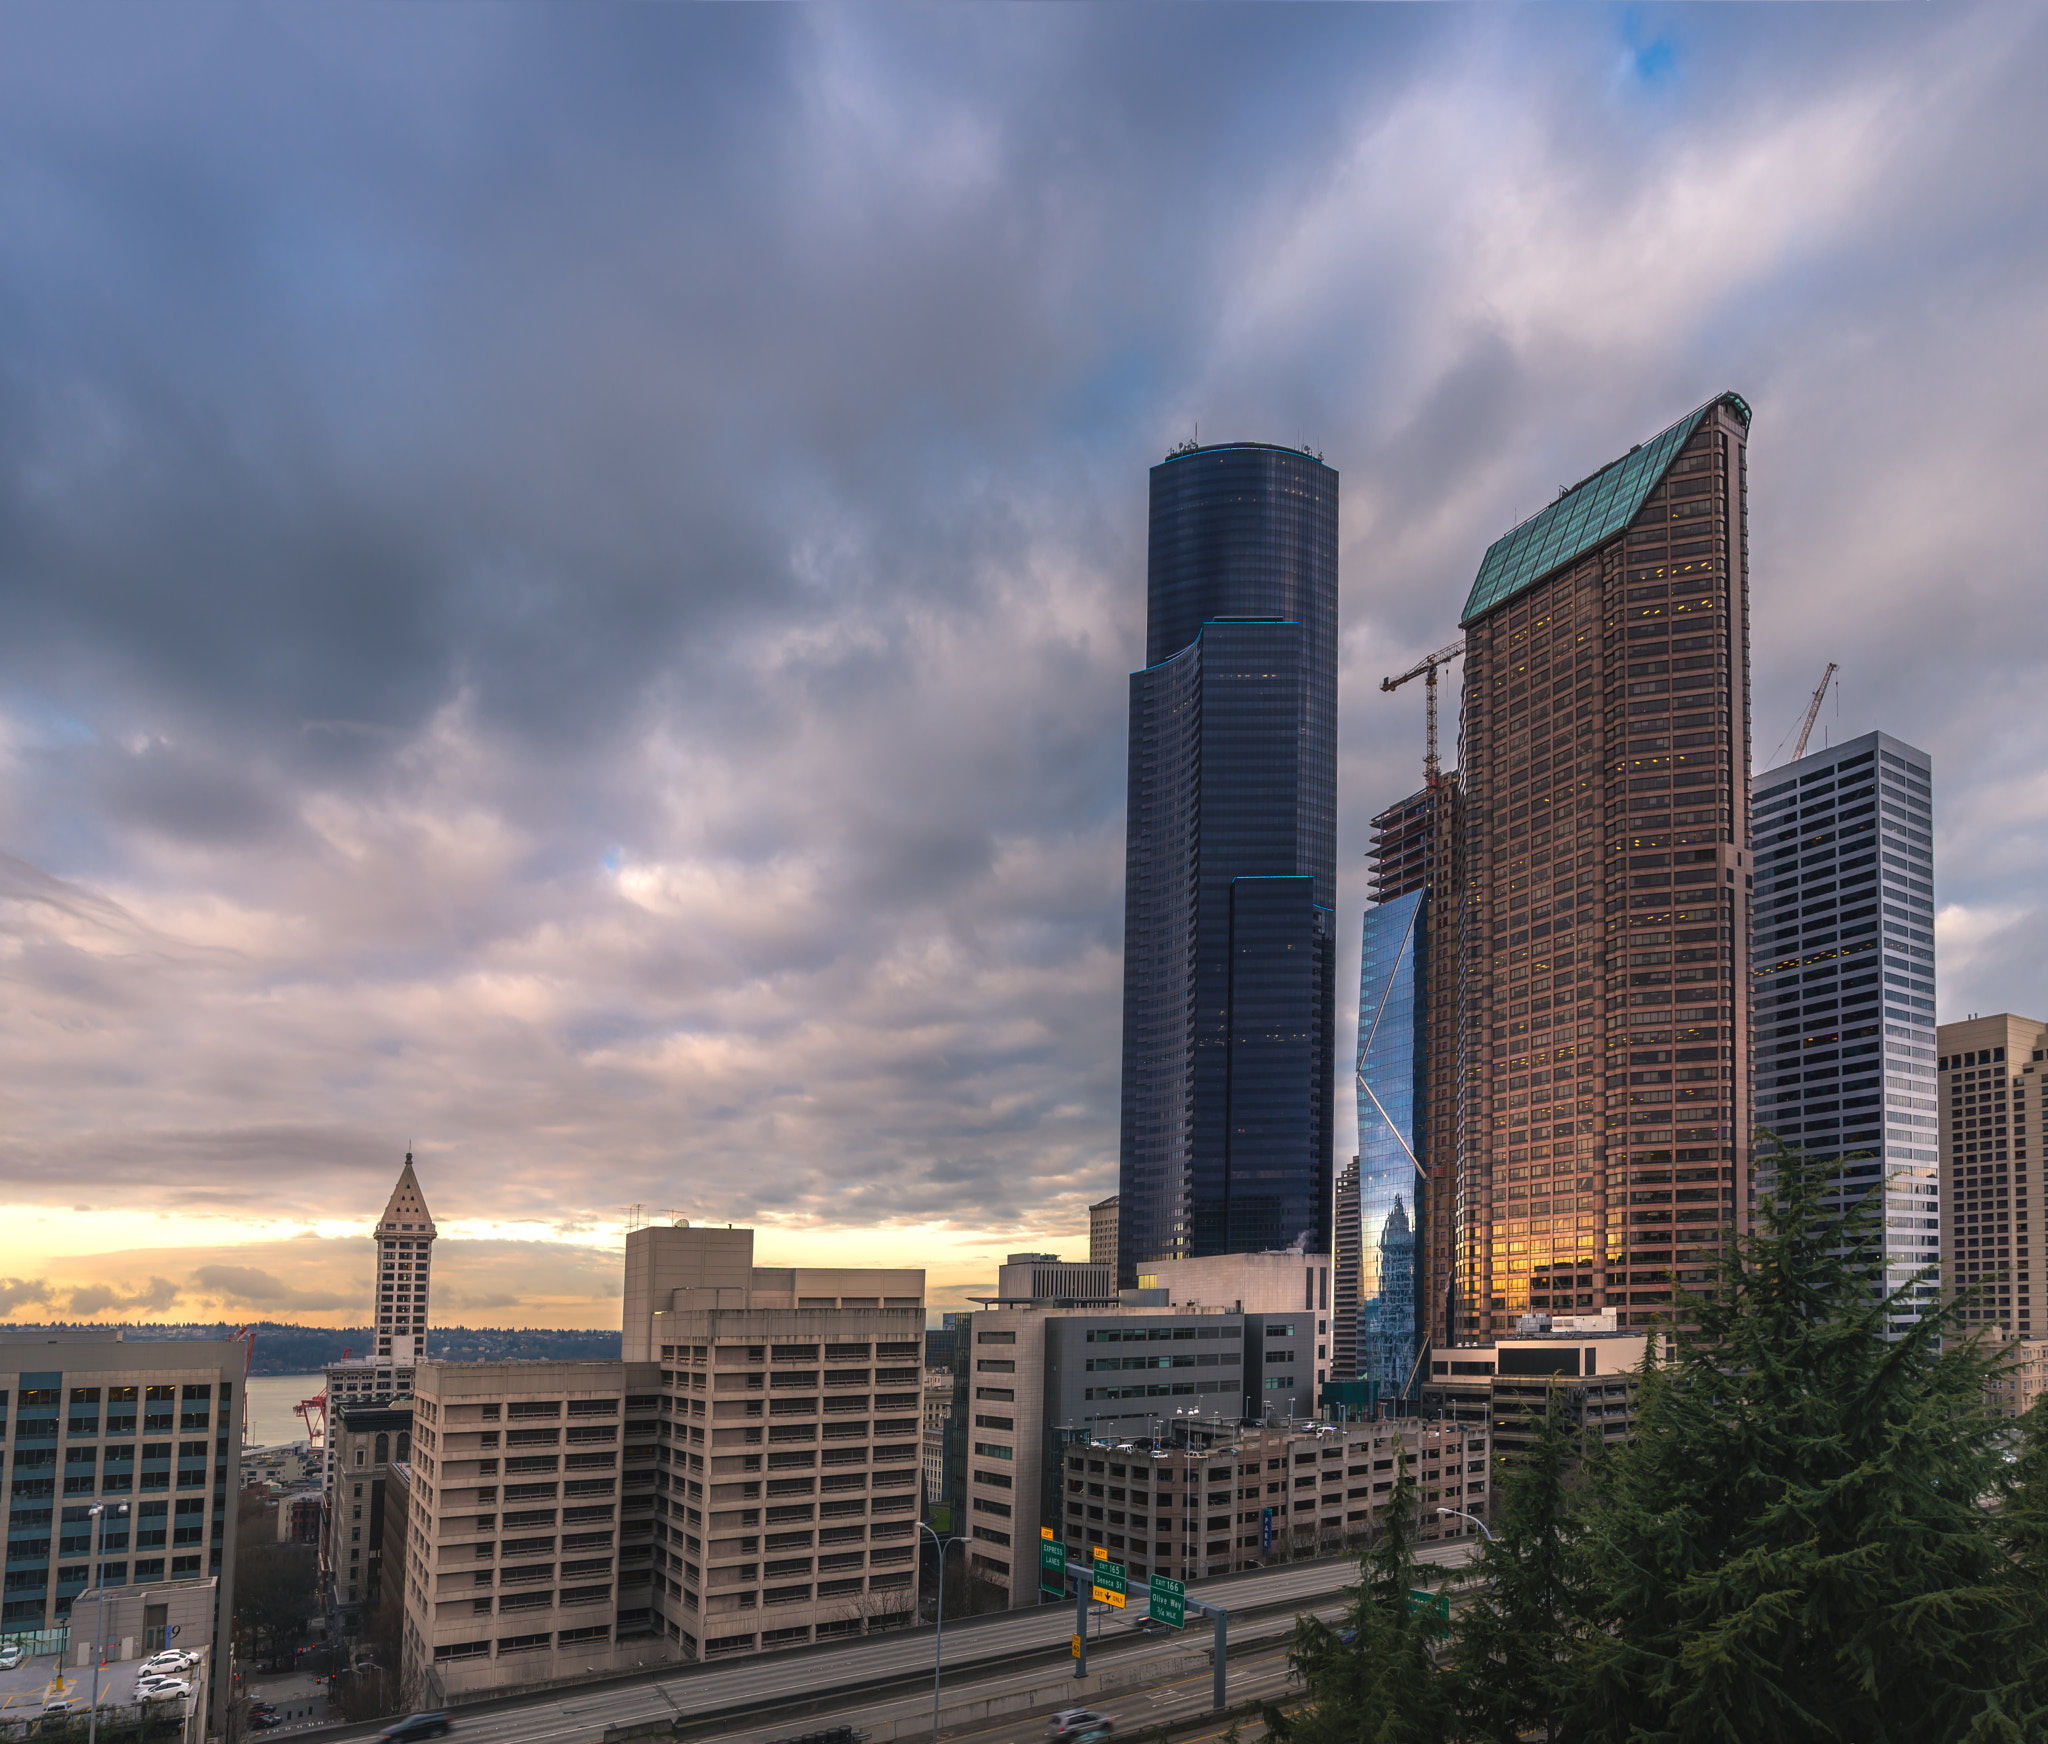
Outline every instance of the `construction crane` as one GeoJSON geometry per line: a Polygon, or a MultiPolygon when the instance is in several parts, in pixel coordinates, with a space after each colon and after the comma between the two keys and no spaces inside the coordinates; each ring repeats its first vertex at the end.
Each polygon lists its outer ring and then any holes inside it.
{"type": "Polygon", "coordinates": [[[1813,694],[1800,726],[1791,760],[1796,761],[1803,757],[1811,731],[1830,684],[1839,669],[1837,663],[1829,662],[1822,679],[1813,694]]]}
{"type": "Polygon", "coordinates": [[[1440,772],[1437,744],[1437,669],[1466,651],[1462,641],[1431,653],[1403,674],[1383,679],[1380,688],[1389,694],[1418,676],[1424,679],[1426,691],[1426,741],[1425,766],[1426,786],[1432,790],[1439,784],[1440,772]]]}

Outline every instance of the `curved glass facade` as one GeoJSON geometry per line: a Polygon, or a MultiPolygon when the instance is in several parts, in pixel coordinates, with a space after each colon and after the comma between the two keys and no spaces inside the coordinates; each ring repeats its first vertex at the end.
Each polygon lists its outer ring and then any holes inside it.
{"type": "Polygon", "coordinates": [[[1336,606],[1336,474],[1308,453],[1241,443],[1179,454],[1152,470],[1146,669],[1131,676],[1119,1265],[1126,1286],[1148,1261],[1293,1246],[1328,1252],[1333,1120],[1336,606]]]}
{"type": "Polygon", "coordinates": [[[1417,1296],[1417,1241],[1424,1219],[1420,1201],[1424,1180],[1417,1163],[1424,1149],[1424,1047],[1427,891],[1416,889],[1365,910],[1355,1084],[1358,1099],[1360,1256],[1357,1377],[1375,1382],[1384,1398],[1402,1394],[1418,1354],[1422,1323],[1417,1296]]]}

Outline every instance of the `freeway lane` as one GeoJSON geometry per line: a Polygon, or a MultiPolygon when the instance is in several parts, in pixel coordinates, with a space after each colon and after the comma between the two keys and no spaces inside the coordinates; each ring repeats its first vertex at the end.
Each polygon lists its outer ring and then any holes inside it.
{"type": "MultiPolygon", "coordinates": [[[[842,1690],[853,1690],[930,1675],[933,1639],[921,1628],[841,1644],[683,1667],[647,1679],[587,1684],[454,1711],[463,1744],[592,1744],[607,1727],[680,1716],[686,1720],[731,1712],[735,1735],[746,1731],[748,1714],[842,1690]]],[[[1071,1631],[1071,1608],[1050,1605],[949,1627],[946,1643],[946,1680],[1025,1655],[1064,1649],[1071,1631]]],[[[1190,1586],[1193,1595],[1227,1605],[1234,1616],[1257,1609],[1319,1608],[1356,1580],[1355,1558],[1334,1558],[1217,1578],[1190,1586]]],[[[1131,1654],[1166,1659],[1189,1650],[1180,1640],[1133,1634],[1112,1625],[1091,1648],[1091,1670],[1100,1652],[1121,1667],[1131,1654]]],[[[1462,1540],[1429,1548],[1424,1560],[1456,1567],[1471,1558],[1471,1543],[1462,1540]]],[[[1208,1646],[1208,1628],[1189,1628],[1186,1640],[1208,1646]]],[[[374,1726],[329,1735],[343,1740],[369,1737],[374,1726]]],[[[788,1724],[787,1733],[815,1729],[816,1722],[788,1724]]]]}
{"type": "MultiPolygon", "coordinates": [[[[1122,1732],[1134,1732],[1163,1723],[1178,1723],[1210,1712],[1213,1682],[1206,1656],[1212,1633],[1205,1625],[1180,1635],[1144,1639],[1144,1645],[1110,1659],[1112,1688],[1073,1692],[1060,1664],[1039,1661],[1025,1668],[948,1682],[942,1701],[941,1744],[1042,1744],[1048,1711],[1064,1706],[1083,1706],[1113,1713],[1122,1732]],[[948,1715],[956,1704],[999,1700],[1014,1697],[1018,1711],[993,1718],[963,1721],[948,1715]]],[[[719,1744],[766,1744],[826,1725],[849,1724],[875,1744],[931,1737],[932,1697],[928,1674],[911,1688],[900,1688],[878,1699],[851,1698],[814,1718],[766,1720],[757,1724],[740,1718],[718,1736],[719,1744]]],[[[1291,1614],[1274,1610],[1244,1630],[1283,1638],[1231,1653],[1227,1679],[1228,1704],[1288,1693],[1285,1634],[1291,1634],[1291,1614]]],[[[1345,1601],[1336,1597],[1307,1607],[1328,1621],[1341,1615],[1345,1601]]],[[[1091,1670],[1102,1669],[1091,1646],[1091,1670]]]]}

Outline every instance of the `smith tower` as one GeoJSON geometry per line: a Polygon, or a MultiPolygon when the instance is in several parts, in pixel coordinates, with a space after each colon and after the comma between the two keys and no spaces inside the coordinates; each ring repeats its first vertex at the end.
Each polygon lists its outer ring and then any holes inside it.
{"type": "Polygon", "coordinates": [[[1310,453],[1257,443],[1181,448],[1151,471],[1146,668],[1131,676],[1119,1251],[1120,1282],[1129,1287],[1149,1261],[1294,1246],[1328,1252],[1332,1176],[1338,474],[1310,453]]]}
{"type": "Polygon", "coordinates": [[[416,1176],[410,1151],[373,1236],[377,1250],[377,1286],[374,1357],[406,1365],[423,1357],[429,1310],[431,1248],[437,1234],[416,1176]]]}

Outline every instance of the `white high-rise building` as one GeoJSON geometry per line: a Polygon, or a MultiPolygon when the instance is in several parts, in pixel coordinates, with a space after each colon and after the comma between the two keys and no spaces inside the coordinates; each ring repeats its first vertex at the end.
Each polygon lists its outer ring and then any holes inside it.
{"type": "MultiPolygon", "coordinates": [[[[1881,1288],[1892,1301],[1892,1331],[1910,1327],[1940,1288],[1915,1276],[1940,1260],[1939,1113],[1936,1100],[1931,769],[1928,754],[1875,731],[1752,778],[1753,881],[1752,940],[1756,1125],[1820,1157],[1841,1158],[1837,1189],[1842,1206],[1875,1191],[1883,1196],[1881,1288]]],[[[1674,1184],[1680,1220],[1688,1215],[1688,1181],[1713,1172],[1679,1169],[1674,1184]]],[[[1683,1082],[1715,1069],[1688,1065],[1688,1049],[1672,1056],[1673,1077],[1683,1082]]],[[[1677,952],[1675,963],[1709,952],[1677,952]]]]}
{"type": "Polygon", "coordinates": [[[437,1232],[416,1176],[412,1156],[409,1152],[381,1217],[372,1229],[371,1348],[326,1368],[328,1406],[391,1398],[411,1393],[415,1363],[424,1357],[428,1322],[432,1248],[437,1232]]]}
{"type": "Polygon", "coordinates": [[[401,1365],[424,1355],[424,1338],[428,1325],[431,1249],[437,1233],[415,1174],[410,1151],[374,1235],[377,1245],[375,1355],[401,1365]]]}
{"type": "Polygon", "coordinates": [[[374,1473],[353,1471],[338,1457],[346,1411],[383,1407],[400,1414],[409,1425],[416,1362],[423,1358],[429,1307],[431,1247],[437,1233],[408,1153],[389,1199],[372,1232],[371,1348],[325,1368],[326,1430],[320,1454],[323,1465],[323,1575],[332,1604],[349,1616],[375,1587],[367,1573],[378,1561],[381,1503],[374,1505],[367,1544],[362,1516],[364,1486],[369,1486],[373,1503],[384,1484],[383,1459],[374,1473]]]}

